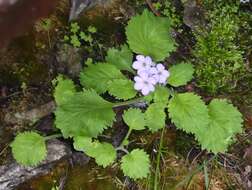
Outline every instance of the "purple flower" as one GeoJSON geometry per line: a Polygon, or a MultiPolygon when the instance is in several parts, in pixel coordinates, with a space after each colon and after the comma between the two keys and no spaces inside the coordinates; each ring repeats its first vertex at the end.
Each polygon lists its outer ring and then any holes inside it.
{"type": "Polygon", "coordinates": [[[146,77],[147,75],[150,81],[151,79],[151,83],[155,84],[154,85],[159,81],[156,79],[156,75],[155,75],[157,71],[155,67],[151,67],[150,69],[146,70],[138,70],[137,73],[141,78],[141,76],[146,77]]]}
{"type": "Polygon", "coordinates": [[[169,70],[168,72],[162,64],[157,64],[156,67],[156,71],[153,70],[154,74],[153,73],[153,78],[156,78],[154,79],[158,82],[156,83],[165,84],[167,79],[170,75],[169,70]]]}
{"type": "Polygon", "coordinates": [[[141,75],[137,76],[134,77],[135,84],[134,87],[136,90],[141,91],[142,94],[144,95],[148,95],[149,93],[154,91],[155,89],[154,84],[155,86],[155,82],[156,82],[154,78],[150,77],[149,77],[148,73],[143,73],[145,72],[141,73],[141,75]]]}
{"type": "Polygon", "coordinates": [[[146,70],[150,69],[153,64],[152,59],[148,56],[144,57],[146,56],[141,55],[137,55],[136,57],[136,61],[134,61],[132,67],[137,70],[146,70]]]}

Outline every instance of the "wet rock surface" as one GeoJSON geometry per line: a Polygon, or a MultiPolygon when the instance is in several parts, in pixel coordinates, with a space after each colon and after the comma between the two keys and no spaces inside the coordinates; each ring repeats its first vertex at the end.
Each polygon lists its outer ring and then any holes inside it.
{"type": "Polygon", "coordinates": [[[34,177],[47,174],[54,167],[57,162],[62,161],[67,159],[71,156],[72,152],[70,148],[64,143],[58,140],[55,139],[53,140],[48,141],[47,146],[48,154],[46,160],[42,162],[39,166],[35,167],[24,167],[15,162],[11,162],[11,163],[6,165],[0,166],[0,190],[14,190],[17,186],[26,181],[34,177]]]}
{"type": "Polygon", "coordinates": [[[56,59],[58,64],[57,71],[59,73],[66,74],[74,78],[79,76],[79,74],[82,68],[81,61],[82,61],[82,57],[81,53],[79,49],[67,44],[58,44],[58,50],[56,54],[56,59]]]}

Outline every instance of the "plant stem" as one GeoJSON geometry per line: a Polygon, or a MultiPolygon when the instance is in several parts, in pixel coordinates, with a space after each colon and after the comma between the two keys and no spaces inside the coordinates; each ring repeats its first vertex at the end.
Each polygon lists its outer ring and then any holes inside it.
{"type": "Polygon", "coordinates": [[[46,141],[51,139],[58,138],[64,136],[61,134],[53,134],[55,135],[50,135],[43,138],[46,140],[46,141]]]}
{"type": "Polygon", "coordinates": [[[120,150],[126,153],[127,155],[129,153],[128,150],[120,146],[116,148],[116,150],[120,150]]]}
{"type": "Polygon", "coordinates": [[[113,108],[117,107],[124,106],[136,103],[141,102],[144,100],[143,97],[139,97],[139,98],[134,99],[123,102],[120,102],[114,103],[113,108]]]}
{"type": "Polygon", "coordinates": [[[127,133],[124,139],[124,141],[128,139],[132,131],[132,129],[130,128],[127,133]]]}
{"type": "Polygon", "coordinates": [[[156,164],[155,176],[154,181],[154,190],[158,190],[158,180],[160,169],[160,165],[161,153],[163,146],[163,138],[165,130],[165,127],[164,127],[161,134],[159,146],[156,164]]]}

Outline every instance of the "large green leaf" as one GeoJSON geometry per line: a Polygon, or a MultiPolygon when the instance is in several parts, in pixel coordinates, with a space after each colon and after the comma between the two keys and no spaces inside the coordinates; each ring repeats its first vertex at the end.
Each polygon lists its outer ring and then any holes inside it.
{"type": "Polygon", "coordinates": [[[174,124],[175,124],[177,128],[181,129],[189,133],[197,134],[203,131],[207,132],[207,129],[209,122],[208,110],[207,107],[200,97],[192,93],[183,93],[179,94],[176,94],[170,101],[168,105],[168,108],[169,116],[174,124]]]}
{"type": "Polygon", "coordinates": [[[113,80],[109,85],[108,90],[109,94],[114,96],[118,99],[120,99],[127,100],[135,97],[137,93],[137,92],[134,88],[134,84],[131,80],[125,79],[119,79],[117,80],[113,80]]]}
{"type": "Polygon", "coordinates": [[[106,101],[102,98],[93,90],[87,90],[84,92],[77,93],[74,95],[64,105],[58,106],[55,112],[56,118],[56,127],[60,129],[64,136],[65,137],[82,136],[86,136],[95,137],[99,134],[102,133],[105,128],[112,125],[115,115],[112,109],[113,104],[106,101]]]}
{"type": "Polygon", "coordinates": [[[19,164],[26,166],[34,166],[38,165],[41,161],[45,159],[47,153],[45,141],[43,137],[38,134],[34,132],[25,132],[17,135],[11,145],[12,149],[12,152],[14,157],[19,164]]]}
{"type": "Polygon", "coordinates": [[[62,75],[59,75],[54,81],[56,86],[54,92],[54,97],[57,104],[58,105],[63,104],[68,101],[69,98],[76,92],[75,87],[75,86],[72,80],[68,79],[64,79],[62,75]]]}
{"type": "Polygon", "coordinates": [[[121,164],[121,168],[124,174],[124,175],[128,176],[133,179],[137,179],[146,178],[150,171],[150,162],[149,155],[143,150],[139,149],[135,149],[128,154],[122,157],[121,164]]]}
{"type": "Polygon", "coordinates": [[[161,103],[154,103],[150,104],[145,113],[145,117],[146,125],[152,132],[154,132],[165,127],[165,121],[166,115],[164,110],[166,106],[165,104],[161,103]]]}
{"type": "Polygon", "coordinates": [[[128,125],[130,129],[139,130],[143,130],[145,127],[145,121],[144,114],[140,109],[136,109],[132,108],[124,112],[123,117],[124,122],[128,125]]]}
{"type": "Polygon", "coordinates": [[[212,100],[208,107],[209,109],[210,122],[208,127],[207,130],[202,132],[203,133],[196,134],[196,136],[202,146],[203,149],[206,149],[214,153],[225,152],[230,144],[232,143],[232,140],[235,134],[242,132],[242,123],[243,121],[241,113],[237,110],[237,108],[227,102],[226,100],[225,100],[216,99],[212,100]]]}
{"type": "Polygon", "coordinates": [[[104,63],[100,63],[96,64],[92,64],[90,65],[81,72],[80,77],[80,81],[84,88],[96,90],[98,94],[106,92],[108,89],[108,85],[114,80],[121,79],[125,79],[124,75],[120,72],[120,70],[116,68],[116,66],[110,64],[104,63]]]}
{"type": "Polygon", "coordinates": [[[174,41],[172,39],[170,35],[170,22],[168,18],[159,17],[155,17],[152,13],[146,10],[140,15],[134,16],[129,22],[126,28],[127,41],[130,47],[135,53],[142,54],[147,56],[151,56],[155,61],[161,61],[168,57],[170,52],[174,51],[175,49],[174,41]]]}
{"type": "Polygon", "coordinates": [[[119,49],[111,48],[108,50],[106,58],[106,62],[115,66],[120,70],[126,70],[132,72],[134,72],[132,68],[133,53],[131,51],[128,47],[127,45],[123,45],[119,51],[119,49]]]}
{"type": "Polygon", "coordinates": [[[190,81],[192,80],[194,71],[193,65],[188,63],[180,63],[182,64],[173,65],[169,70],[170,73],[170,77],[168,79],[168,84],[172,85],[172,86],[176,87],[180,86],[185,85],[190,81]]]}

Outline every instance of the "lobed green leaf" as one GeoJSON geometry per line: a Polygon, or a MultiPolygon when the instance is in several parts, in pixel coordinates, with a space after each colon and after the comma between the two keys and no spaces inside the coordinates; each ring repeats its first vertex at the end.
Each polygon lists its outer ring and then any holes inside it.
{"type": "Polygon", "coordinates": [[[123,119],[125,123],[129,126],[130,129],[138,130],[142,130],[145,129],[145,120],[144,113],[139,109],[132,108],[127,110],[126,110],[123,115],[123,119]]]}
{"type": "Polygon", "coordinates": [[[193,65],[188,63],[182,63],[180,64],[174,65],[169,69],[170,75],[170,77],[168,79],[168,84],[172,85],[172,86],[176,87],[180,86],[185,85],[190,81],[192,80],[194,71],[193,65]]]}
{"type": "Polygon", "coordinates": [[[234,135],[242,132],[242,123],[243,121],[241,113],[237,110],[237,108],[227,102],[226,100],[215,99],[211,101],[212,102],[208,105],[209,111],[210,121],[207,130],[204,131],[198,134],[196,134],[196,136],[202,146],[202,148],[212,152],[216,154],[220,152],[224,153],[227,149],[230,144],[232,143],[234,135]]]}
{"type": "Polygon", "coordinates": [[[126,79],[124,75],[120,72],[120,70],[116,68],[116,66],[110,64],[104,63],[97,63],[99,64],[94,64],[90,65],[81,72],[80,77],[80,81],[83,87],[89,89],[94,89],[98,94],[103,93],[107,91],[110,83],[115,80],[122,79],[126,79]]]}
{"type": "Polygon", "coordinates": [[[150,104],[145,113],[145,117],[146,125],[152,132],[154,132],[165,127],[165,120],[166,116],[165,112],[164,108],[165,110],[166,105],[162,103],[153,103],[151,104],[150,104]]]}
{"type": "Polygon", "coordinates": [[[114,96],[118,99],[127,100],[135,97],[137,93],[137,92],[134,88],[134,84],[131,80],[125,79],[119,79],[117,80],[113,80],[108,86],[108,91],[110,95],[114,96]]]}
{"type": "Polygon", "coordinates": [[[115,66],[120,70],[126,70],[130,72],[134,72],[132,68],[133,53],[131,51],[128,47],[127,45],[123,45],[119,51],[119,49],[111,48],[108,50],[106,58],[106,62],[115,66]]]}
{"type": "Polygon", "coordinates": [[[97,164],[102,166],[105,167],[113,163],[116,158],[116,151],[114,147],[111,144],[107,143],[101,143],[98,141],[92,142],[92,139],[88,137],[79,136],[74,138],[74,147],[76,150],[85,152],[87,155],[95,159],[97,164]]]}
{"type": "Polygon", "coordinates": [[[163,61],[167,57],[168,57],[171,52],[175,50],[175,44],[170,35],[170,22],[168,18],[160,17],[155,17],[149,10],[145,10],[141,15],[137,15],[132,18],[128,23],[126,30],[127,41],[130,47],[135,53],[142,54],[146,56],[150,56],[156,61],[163,61]]]}
{"type": "Polygon", "coordinates": [[[57,104],[58,105],[64,104],[64,103],[68,101],[68,99],[76,93],[75,86],[72,80],[68,79],[64,79],[62,75],[59,75],[54,82],[55,82],[55,84],[54,97],[57,104]]]}
{"type": "Polygon", "coordinates": [[[209,122],[209,118],[208,111],[207,107],[200,97],[192,93],[180,93],[182,94],[177,94],[173,96],[168,105],[168,110],[171,121],[175,124],[177,128],[181,129],[188,133],[198,134],[202,132],[203,131],[207,131],[207,129],[209,122]]]}
{"type": "Polygon", "coordinates": [[[65,138],[69,137],[80,136],[95,137],[103,132],[103,130],[112,125],[115,115],[112,108],[113,104],[105,100],[101,97],[93,90],[87,90],[84,92],[80,92],[73,95],[64,105],[58,106],[55,112],[56,118],[56,127],[60,129],[62,133],[65,138]]]}
{"type": "Polygon", "coordinates": [[[133,179],[137,179],[146,178],[150,171],[150,162],[149,155],[143,150],[139,149],[135,149],[128,154],[122,157],[121,164],[121,168],[124,174],[124,175],[128,176],[133,179]]]}
{"type": "Polygon", "coordinates": [[[14,140],[11,144],[12,152],[13,156],[18,163],[25,166],[35,166],[37,165],[46,158],[47,152],[45,141],[44,137],[40,136],[38,133],[32,132],[25,132],[17,135],[14,140]]]}

